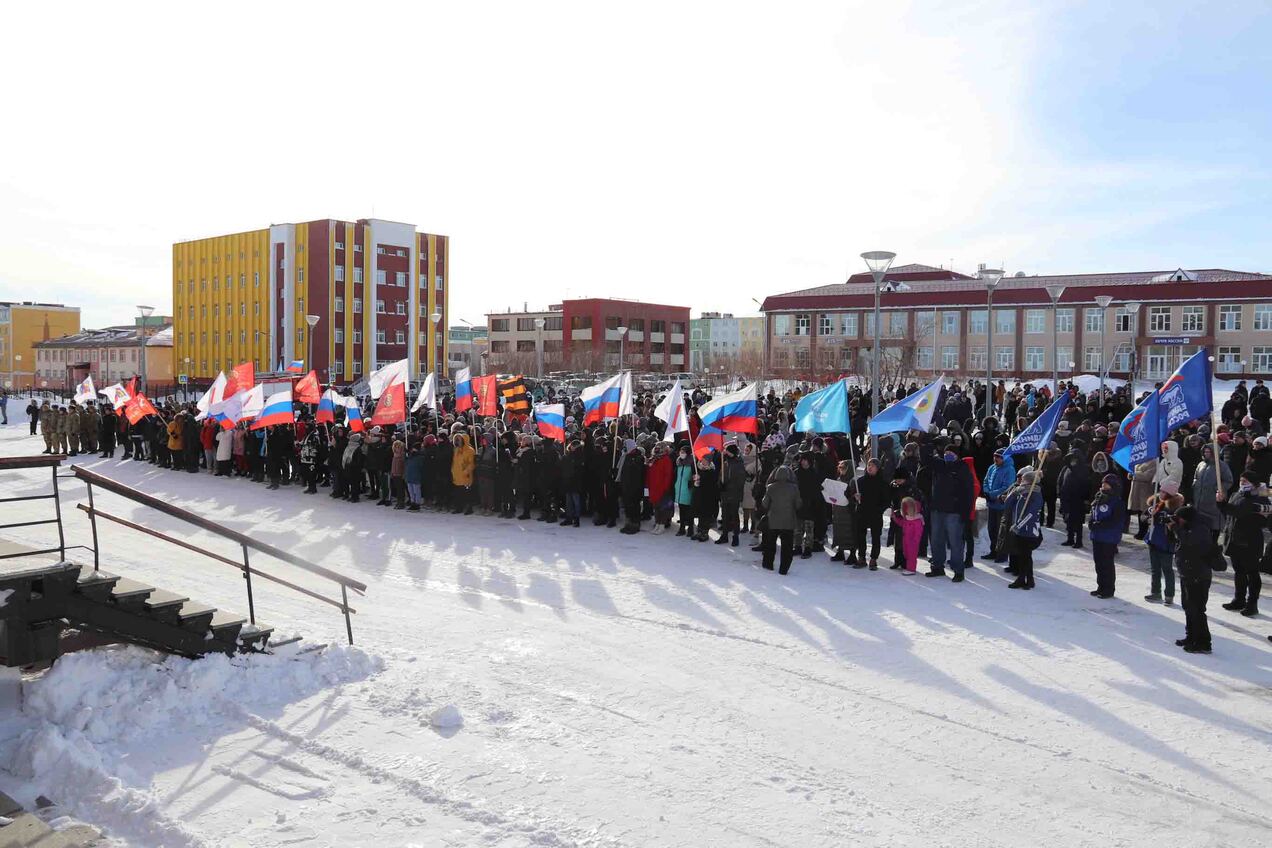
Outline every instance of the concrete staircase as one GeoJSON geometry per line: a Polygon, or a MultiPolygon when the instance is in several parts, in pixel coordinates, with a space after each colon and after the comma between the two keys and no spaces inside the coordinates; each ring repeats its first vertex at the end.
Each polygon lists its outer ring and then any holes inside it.
{"type": "Polygon", "coordinates": [[[60,830],[54,830],[41,818],[24,810],[12,799],[0,791],[0,848],[93,848],[104,843],[99,832],[86,825],[76,825],[60,830]]]}

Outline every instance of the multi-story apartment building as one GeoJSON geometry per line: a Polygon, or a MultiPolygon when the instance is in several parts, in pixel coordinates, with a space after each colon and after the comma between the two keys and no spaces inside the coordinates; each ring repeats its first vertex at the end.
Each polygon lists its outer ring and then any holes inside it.
{"type": "Polygon", "coordinates": [[[171,391],[174,381],[173,336],[171,319],[166,316],[151,316],[143,326],[140,318],[132,325],[120,325],[99,329],[89,329],[36,343],[36,387],[59,390],[72,388],[90,375],[98,388],[118,382],[124,382],[143,373],[140,350],[145,349],[145,377],[152,394],[157,387],[164,392],[171,391]]]}
{"type": "Polygon", "coordinates": [[[173,290],[176,361],[189,364],[191,374],[204,379],[241,361],[252,360],[259,370],[271,370],[294,359],[313,359],[309,364],[325,382],[352,383],[384,363],[409,358],[413,376],[440,370],[446,361],[449,237],[417,232],[414,225],[370,218],[353,222],[322,219],[173,244],[173,290]],[[317,316],[312,331],[307,319],[317,316]]]}
{"type": "Polygon", "coordinates": [[[79,307],[69,307],[62,304],[0,301],[0,385],[13,391],[38,386],[36,343],[77,332],[81,328],[79,307]]]}
{"type": "MultiPolygon", "coordinates": [[[[892,268],[885,279],[909,288],[881,294],[881,364],[883,376],[984,375],[992,354],[994,375],[1030,379],[1050,376],[1055,365],[1061,374],[1107,372],[1114,376],[1159,379],[1168,375],[1187,357],[1202,347],[1212,350],[1217,377],[1272,375],[1272,275],[1217,269],[1035,276],[1020,273],[1002,278],[993,294],[991,328],[986,284],[979,278],[921,264],[892,268]],[[1047,288],[1055,285],[1064,288],[1054,309],[1047,288]],[[1112,299],[1106,309],[1098,304],[1101,297],[1112,299]]],[[[765,299],[766,341],[766,375],[821,379],[840,374],[869,375],[874,338],[873,279],[864,272],[843,283],[774,295],[765,299]]]]}
{"type": "Polygon", "coordinates": [[[490,368],[503,372],[516,371],[535,374],[541,358],[542,370],[603,371],[623,369],[669,373],[687,368],[687,334],[690,308],[616,299],[576,299],[550,306],[547,310],[498,313],[488,313],[487,320],[490,368]]]}
{"type": "Polygon", "coordinates": [[[732,373],[758,374],[762,363],[765,318],[761,316],[736,317],[729,313],[703,312],[700,318],[690,321],[690,370],[698,374],[721,368],[732,373]]]}

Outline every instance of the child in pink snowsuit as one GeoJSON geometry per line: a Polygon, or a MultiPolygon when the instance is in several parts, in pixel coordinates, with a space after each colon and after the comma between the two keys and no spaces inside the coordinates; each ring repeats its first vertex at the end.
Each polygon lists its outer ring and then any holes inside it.
{"type": "Polygon", "coordinates": [[[901,509],[902,515],[896,519],[900,525],[901,535],[901,546],[904,562],[904,571],[907,575],[916,573],[919,546],[924,527],[923,517],[917,501],[912,498],[906,497],[901,500],[901,509]]]}

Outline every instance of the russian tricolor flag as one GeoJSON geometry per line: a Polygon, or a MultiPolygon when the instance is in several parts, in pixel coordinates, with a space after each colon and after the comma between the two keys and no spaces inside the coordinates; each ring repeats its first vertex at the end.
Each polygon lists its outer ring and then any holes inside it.
{"type": "Polygon", "coordinates": [[[584,407],[583,426],[616,418],[621,414],[620,407],[623,391],[624,375],[620,373],[610,379],[582,390],[581,397],[584,407]]]}
{"type": "Polygon", "coordinates": [[[563,443],[565,442],[564,420],[565,416],[564,404],[539,404],[534,407],[534,417],[537,424],[539,434],[545,438],[554,439],[563,443]]]}
{"type": "Polygon", "coordinates": [[[334,423],[335,420],[334,413],[336,406],[344,406],[343,398],[333,389],[329,388],[321,397],[319,401],[315,416],[315,423],[334,423]]]}
{"type": "Polygon", "coordinates": [[[266,401],[262,410],[252,425],[253,430],[274,425],[295,424],[291,389],[288,389],[271,395],[266,401]]]}
{"type": "Polygon", "coordinates": [[[455,409],[456,413],[467,411],[472,407],[473,399],[470,375],[470,369],[464,368],[457,372],[455,380],[455,409]]]}
{"type": "Polygon", "coordinates": [[[304,369],[304,360],[292,360],[285,370],[291,373],[302,373],[304,369]]]}
{"type": "Polygon", "coordinates": [[[351,397],[344,400],[346,413],[347,425],[352,432],[363,432],[365,428],[359,403],[356,397],[351,397]]]}
{"type": "Polygon", "coordinates": [[[699,410],[702,427],[694,444],[694,454],[700,459],[714,450],[722,450],[725,444],[724,432],[758,433],[756,383],[752,384],[746,388],[719,398],[702,406],[699,410]]]}

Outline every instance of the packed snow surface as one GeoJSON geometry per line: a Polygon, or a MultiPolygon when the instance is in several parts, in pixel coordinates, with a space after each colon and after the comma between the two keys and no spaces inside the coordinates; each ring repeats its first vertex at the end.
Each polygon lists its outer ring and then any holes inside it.
{"type": "MultiPolygon", "coordinates": [[[[1147,555],[1137,542],[1122,546],[1117,600],[1094,600],[1090,554],[1059,547],[1062,535],[1048,530],[1033,592],[1008,591],[1002,573],[979,566],[963,584],[848,569],[820,557],[797,561],[786,578],[759,569],[758,554],[674,537],[430,513],[413,514],[228,480],[88,457],[86,465],[369,584],[367,596],[353,598],[355,648],[347,648],[339,612],[264,581],[255,584],[259,620],[304,638],[274,655],[182,661],[127,647],[70,655],[27,685],[22,713],[0,717],[0,789],[27,802],[44,793],[76,817],[133,846],[817,846],[1053,846],[1262,845],[1272,830],[1271,648],[1267,616],[1246,619],[1218,608],[1231,594],[1230,575],[1218,575],[1210,606],[1215,654],[1190,656],[1173,645],[1183,632],[1180,609],[1145,603],[1147,555]],[[447,706],[462,717],[462,727],[434,727],[447,706]]],[[[241,580],[233,570],[124,528],[100,523],[107,569],[241,613],[247,609],[241,580]]],[[[233,557],[231,545],[100,491],[97,506],[233,557]]],[[[63,481],[70,545],[89,541],[82,485],[63,481]]],[[[48,491],[47,471],[0,476],[0,497],[48,491]]],[[[43,444],[9,427],[0,431],[0,456],[39,452],[43,444]]],[[[253,565],[328,594],[332,586],[263,558],[253,565]]],[[[13,521],[43,518],[50,504],[38,501],[10,508],[13,521]]],[[[45,544],[48,527],[11,530],[13,542],[45,544]]]]}

